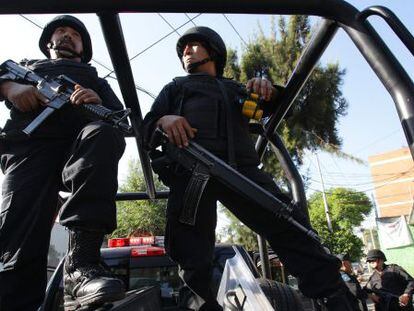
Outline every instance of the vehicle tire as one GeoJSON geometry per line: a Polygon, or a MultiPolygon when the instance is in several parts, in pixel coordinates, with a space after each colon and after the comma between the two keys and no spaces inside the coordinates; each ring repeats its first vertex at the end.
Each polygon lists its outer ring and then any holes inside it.
{"type": "Polygon", "coordinates": [[[257,279],[264,293],[270,302],[275,311],[303,311],[305,310],[301,301],[297,293],[292,288],[287,285],[274,281],[266,279],[257,279]]]}

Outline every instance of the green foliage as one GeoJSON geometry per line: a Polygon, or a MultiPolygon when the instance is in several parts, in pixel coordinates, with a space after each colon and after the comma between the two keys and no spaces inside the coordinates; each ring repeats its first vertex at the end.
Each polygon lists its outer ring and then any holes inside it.
{"type": "MultiPolygon", "coordinates": [[[[341,69],[339,64],[329,64],[325,66],[317,65],[303,88],[295,100],[285,119],[278,128],[278,132],[285,144],[287,149],[297,165],[301,165],[303,156],[306,150],[313,150],[321,148],[329,152],[339,153],[338,148],[333,149],[326,146],[339,146],[342,142],[337,129],[338,119],[346,114],[348,105],[342,94],[341,88],[345,74],[345,70],[341,69]]],[[[267,37],[260,28],[256,37],[247,44],[241,57],[240,66],[237,62],[237,55],[231,49],[225,72],[227,77],[235,77],[240,76],[239,81],[244,82],[261,72],[265,72],[273,83],[283,86],[287,84],[288,80],[295,68],[302,52],[309,40],[311,27],[307,16],[291,16],[288,20],[281,16],[277,22],[272,18],[271,34],[267,37]]],[[[243,241],[253,248],[252,235],[237,219],[232,218],[229,232],[237,243],[243,241]]],[[[266,152],[263,161],[265,170],[273,174],[280,184],[284,185],[284,177],[278,161],[273,152],[266,152]]]]}
{"type": "MultiPolygon", "coordinates": [[[[342,142],[338,134],[337,126],[339,117],[346,115],[348,105],[341,91],[345,70],[341,69],[338,64],[329,64],[325,66],[317,65],[303,88],[295,100],[286,118],[279,127],[278,131],[285,143],[288,150],[297,164],[301,165],[304,152],[308,149],[312,150],[322,148],[328,151],[333,151],[325,147],[327,143],[340,147],[342,142]]],[[[282,86],[286,85],[310,37],[310,28],[308,16],[291,16],[287,23],[285,18],[280,17],[277,30],[273,19],[271,35],[267,37],[261,31],[246,47],[241,58],[240,67],[240,82],[245,82],[259,73],[264,71],[273,82],[282,86]]],[[[276,175],[280,172],[274,155],[268,152],[263,159],[266,170],[276,175]]],[[[227,72],[237,72],[237,59],[231,52],[232,57],[228,60],[227,72]]]]}
{"type": "MultiPolygon", "coordinates": [[[[118,227],[111,235],[111,237],[126,237],[132,235],[164,235],[166,204],[166,200],[155,200],[151,201],[147,200],[141,200],[139,201],[123,201],[117,202],[117,217],[118,227]]],[[[129,173],[126,182],[120,186],[120,192],[141,192],[145,191],[145,182],[138,161],[129,161],[129,173]]],[[[166,188],[158,181],[156,181],[156,185],[157,189],[166,188]]]]}
{"type": "Polygon", "coordinates": [[[327,194],[327,198],[331,219],[333,230],[333,234],[329,231],[325,214],[322,193],[318,192],[313,194],[309,200],[309,210],[312,226],[317,230],[323,241],[330,249],[334,253],[338,254],[348,252],[353,260],[359,259],[362,255],[362,250],[363,242],[353,233],[354,229],[360,225],[366,215],[370,213],[372,205],[365,193],[359,192],[351,189],[341,188],[331,188],[327,194]]]}
{"type": "Polygon", "coordinates": [[[239,244],[243,245],[247,250],[257,250],[258,248],[257,235],[251,230],[241,222],[228,210],[224,207],[222,205],[220,210],[230,219],[230,224],[222,233],[219,237],[220,242],[239,244]]]}
{"type": "Polygon", "coordinates": [[[234,50],[228,47],[227,52],[227,60],[223,75],[228,78],[231,78],[237,81],[240,79],[240,68],[238,65],[238,59],[237,52],[234,50]]]}

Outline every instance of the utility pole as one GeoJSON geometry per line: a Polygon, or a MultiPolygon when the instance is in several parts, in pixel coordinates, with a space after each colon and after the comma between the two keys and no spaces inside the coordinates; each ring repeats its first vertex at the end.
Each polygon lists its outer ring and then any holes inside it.
{"type": "Polygon", "coordinates": [[[315,152],[316,159],[321,182],[322,188],[322,192],[324,204],[325,212],[326,217],[327,221],[328,228],[330,232],[333,232],[333,230],[330,216],[328,203],[327,201],[323,179],[320,167],[319,159],[317,153],[315,152]]]}
{"type": "Polygon", "coordinates": [[[368,230],[370,231],[370,235],[372,243],[374,249],[377,249],[377,246],[374,238],[373,231],[372,227],[368,230]]]}
{"type": "MultiPolygon", "coordinates": [[[[375,225],[377,232],[377,236],[378,234],[378,227],[377,223],[378,213],[376,202],[373,193],[371,193],[371,199],[373,204],[374,210],[375,221],[375,225]]],[[[374,248],[378,248],[377,247],[373,234],[373,231],[371,227],[370,229],[370,233],[372,242],[374,248]]]]}

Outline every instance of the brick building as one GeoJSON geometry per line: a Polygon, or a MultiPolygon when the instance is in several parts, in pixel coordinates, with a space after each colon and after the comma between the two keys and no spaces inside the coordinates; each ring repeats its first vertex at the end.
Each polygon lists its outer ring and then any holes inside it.
{"type": "Polygon", "coordinates": [[[392,151],[381,154],[370,156],[368,159],[370,165],[372,178],[375,189],[375,198],[379,217],[394,217],[402,215],[408,216],[413,206],[414,188],[414,163],[409,148],[402,148],[397,150],[392,151]]]}
{"type": "MultiPolygon", "coordinates": [[[[414,198],[414,162],[408,147],[396,150],[371,156],[368,159],[370,166],[372,179],[374,186],[375,203],[377,208],[378,219],[377,223],[390,221],[391,222],[396,221],[402,215],[404,216],[407,224],[408,234],[414,237],[413,212],[414,198]]],[[[381,248],[384,252],[389,263],[395,263],[400,265],[405,268],[408,272],[414,275],[414,245],[405,243],[398,247],[393,247],[387,248],[385,241],[381,236],[384,236],[381,229],[379,233],[381,248]]],[[[398,240],[403,242],[402,238],[398,240]]]]}

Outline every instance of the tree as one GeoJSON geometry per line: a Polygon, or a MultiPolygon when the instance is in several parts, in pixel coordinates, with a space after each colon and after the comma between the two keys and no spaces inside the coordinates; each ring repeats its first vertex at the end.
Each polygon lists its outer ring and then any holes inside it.
{"type": "Polygon", "coordinates": [[[232,78],[237,81],[239,81],[240,77],[240,68],[238,64],[238,59],[237,52],[231,48],[227,48],[227,60],[226,65],[224,69],[224,74],[222,74],[226,77],[232,78]]]}
{"type": "MultiPolygon", "coordinates": [[[[348,105],[342,94],[341,88],[345,71],[337,64],[317,65],[307,82],[293,104],[286,119],[277,130],[282,137],[289,152],[297,164],[301,164],[304,151],[308,149],[314,150],[325,146],[321,141],[340,147],[342,142],[338,134],[337,123],[340,116],[346,115],[348,105]]],[[[266,37],[260,28],[259,33],[246,47],[241,58],[240,66],[236,63],[238,58],[234,51],[230,50],[225,73],[236,78],[239,74],[241,82],[245,82],[258,73],[265,72],[274,83],[284,86],[288,81],[310,37],[310,25],[308,16],[291,16],[286,24],[285,17],[280,17],[277,30],[273,20],[270,37],[266,37]]],[[[267,154],[264,159],[266,170],[273,173],[279,173],[277,161],[273,155],[267,154]]]]}
{"type": "MultiPolygon", "coordinates": [[[[118,228],[110,235],[113,237],[125,237],[133,235],[163,235],[165,226],[166,200],[155,200],[151,201],[147,200],[141,200],[139,201],[123,201],[117,202],[117,216],[118,228]]],[[[120,192],[140,192],[145,191],[145,182],[138,161],[129,161],[129,171],[126,182],[120,186],[120,192]]],[[[157,189],[167,189],[157,179],[156,184],[157,189]]]]}
{"type": "Polygon", "coordinates": [[[258,248],[257,235],[240,221],[228,210],[223,206],[221,205],[220,211],[224,213],[230,220],[230,224],[225,228],[224,227],[223,232],[219,233],[217,239],[221,242],[240,244],[244,246],[248,250],[257,250],[258,248]]]}
{"type": "Polygon", "coordinates": [[[371,202],[365,193],[359,192],[351,189],[341,188],[333,188],[328,191],[327,198],[333,230],[332,234],[328,229],[323,200],[322,193],[316,192],[309,198],[309,212],[312,225],[321,237],[324,243],[332,252],[337,254],[344,253],[349,253],[353,260],[359,259],[362,255],[363,241],[354,234],[354,229],[359,226],[366,216],[370,213],[372,206],[371,202]]]}
{"type": "MultiPolygon", "coordinates": [[[[278,133],[283,140],[290,154],[297,165],[301,165],[305,150],[313,150],[321,148],[330,152],[337,152],[341,144],[341,139],[338,134],[337,125],[339,117],[345,116],[347,108],[347,103],[341,91],[345,70],[341,69],[338,64],[330,64],[323,66],[319,64],[315,68],[312,74],[292,105],[287,117],[278,129],[278,133]],[[338,146],[334,150],[326,146],[338,146]]],[[[307,16],[291,16],[288,21],[283,17],[279,18],[277,27],[273,18],[271,28],[271,35],[266,37],[260,27],[257,36],[245,47],[239,65],[236,52],[230,49],[225,71],[225,76],[239,78],[242,83],[259,73],[265,72],[270,80],[282,86],[286,85],[309,39],[311,27],[307,16]]],[[[273,153],[268,152],[263,156],[264,169],[273,174],[280,185],[288,186],[277,159],[273,153]]],[[[230,228],[237,240],[253,241],[254,233],[245,229],[236,219],[230,218],[232,222],[230,228]]]]}

